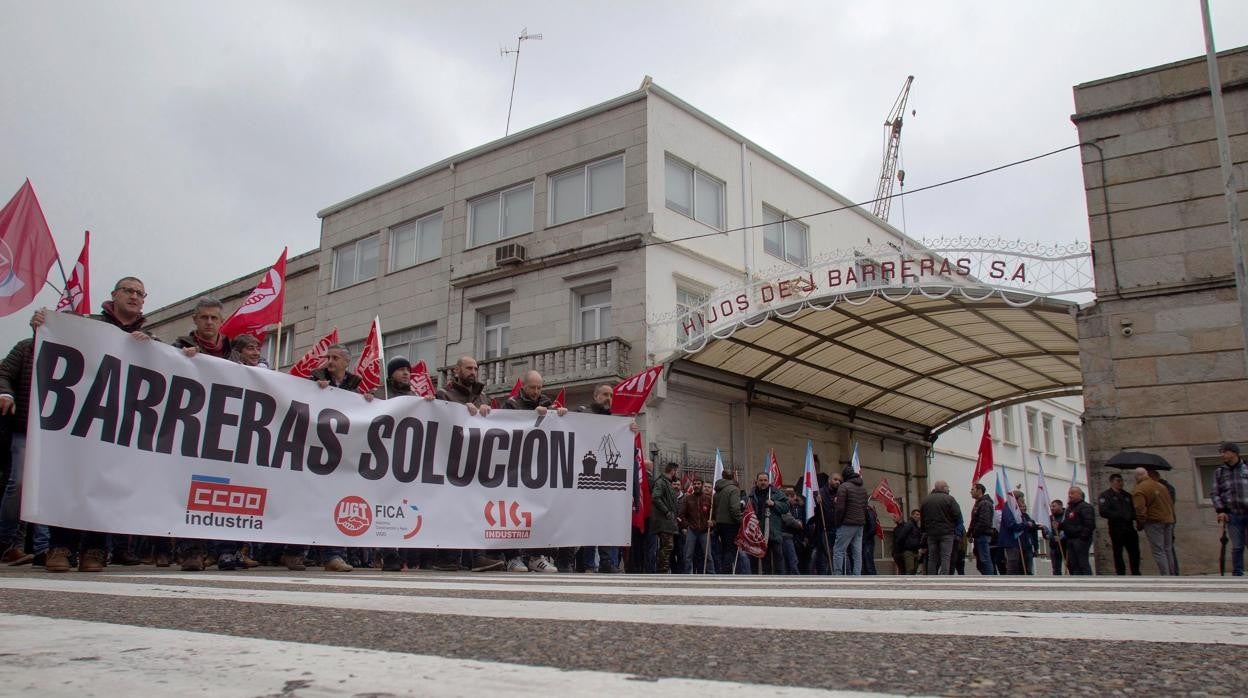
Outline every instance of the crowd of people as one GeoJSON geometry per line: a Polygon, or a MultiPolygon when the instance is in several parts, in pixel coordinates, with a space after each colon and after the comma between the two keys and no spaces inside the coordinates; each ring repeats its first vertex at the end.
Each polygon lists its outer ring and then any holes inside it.
{"type": "MultiPolygon", "coordinates": [[[[497,550],[437,550],[322,547],[138,536],[24,524],[20,508],[33,362],[33,339],[20,340],[0,364],[0,415],[7,415],[8,474],[0,507],[0,563],[42,565],[48,572],[98,572],[108,565],[178,565],[184,571],[248,569],[271,563],[297,572],[315,564],[330,572],[348,572],[361,565],[391,571],[427,569],[442,571],[587,572],[876,575],[875,541],[883,531],[859,473],[849,465],[837,474],[817,473],[818,487],[806,492],[774,486],[764,471],[745,486],[731,467],[713,484],[698,477],[682,478],[679,464],[667,462],[658,474],[650,461],[651,515],[633,530],[632,546],[497,550]],[[747,556],[737,544],[749,508],[756,514],[766,545],[762,557],[747,556]],[[813,516],[806,516],[808,497],[813,499],[813,516]]],[[[994,500],[978,482],[971,491],[974,502],[968,523],[945,481],[939,481],[907,518],[894,520],[891,545],[895,571],[900,574],[964,574],[969,550],[980,574],[1033,574],[1043,537],[1054,574],[1091,575],[1089,556],[1099,515],[1078,486],[1069,488],[1067,500],[1049,502],[1050,526],[1041,526],[1028,513],[1020,492],[1014,494],[1022,516],[1008,525],[999,524],[994,500]]],[[[1160,575],[1179,574],[1174,548],[1174,489],[1156,470],[1136,469],[1134,491],[1128,494],[1118,473],[1098,500],[1100,518],[1106,518],[1116,573],[1140,574],[1139,531],[1144,532],[1160,575]]],[[[1243,575],[1243,545],[1248,531],[1248,469],[1235,443],[1221,445],[1223,465],[1215,473],[1212,502],[1232,544],[1233,575],[1243,575]]],[[[190,358],[202,353],[231,360],[245,367],[262,367],[260,342],[248,334],[231,339],[221,334],[223,304],[205,296],[195,305],[192,331],[172,342],[190,358]]],[[[130,334],[137,341],[151,341],[142,311],[147,291],[139,278],[119,279],[100,314],[91,317],[130,334]]],[[[470,415],[488,415],[491,409],[473,357],[463,356],[453,365],[450,379],[436,391],[436,399],[464,405],[470,415]]],[[[361,378],[349,371],[350,353],[344,345],[333,345],[311,377],[320,387],[356,391],[361,378]]],[[[567,413],[545,396],[540,372],[527,371],[518,394],[506,400],[499,409],[567,413]]],[[[407,358],[390,360],[383,385],[362,399],[417,399],[407,358]]],[[[591,402],[580,411],[611,415],[612,385],[597,385],[591,402]]],[[[30,321],[36,332],[47,317],[41,309],[30,321]]]]}

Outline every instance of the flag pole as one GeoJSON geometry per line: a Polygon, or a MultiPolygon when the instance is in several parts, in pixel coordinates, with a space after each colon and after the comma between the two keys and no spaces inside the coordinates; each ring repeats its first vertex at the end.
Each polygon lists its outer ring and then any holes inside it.
{"type": "Polygon", "coordinates": [[[711,543],[711,532],[714,510],[713,496],[712,498],[712,505],[708,513],[706,537],[704,548],[704,557],[703,574],[706,575],[709,563],[709,550],[711,543]]]}
{"type": "Polygon", "coordinates": [[[282,321],[279,317],[275,336],[274,351],[274,364],[271,368],[276,371],[280,371],[281,347],[282,327],[282,321]]]}
{"type": "Polygon", "coordinates": [[[822,504],[822,493],[820,492],[816,500],[816,504],[819,510],[820,519],[822,524],[822,533],[821,538],[824,549],[830,575],[834,575],[833,566],[833,560],[828,542],[827,529],[827,521],[822,504]]]}

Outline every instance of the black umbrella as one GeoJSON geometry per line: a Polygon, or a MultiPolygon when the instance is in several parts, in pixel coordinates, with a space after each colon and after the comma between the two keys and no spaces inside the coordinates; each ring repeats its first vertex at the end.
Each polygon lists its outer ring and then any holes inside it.
{"type": "Polygon", "coordinates": [[[1221,546],[1220,555],[1220,576],[1225,576],[1226,560],[1226,553],[1228,538],[1225,522],[1222,526],[1220,541],[1221,546]]]}
{"type": "Polygon", "coordinates": [[[1152,453],[1128,451],[1123,450],[1116,454],[1106,462],[1104,466],[1123,470],[1141,467],[1152,470],[1173,470],[1171,464],[1162,457],[1152,453]]]}

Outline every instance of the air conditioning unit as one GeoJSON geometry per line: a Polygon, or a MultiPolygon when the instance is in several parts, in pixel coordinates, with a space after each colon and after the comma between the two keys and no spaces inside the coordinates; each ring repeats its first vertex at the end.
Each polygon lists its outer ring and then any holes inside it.
{"type": "Polygon", "coordinates": [[[527,258],[527,252],[523,245],[515,243],[510,243],[496,247],[495,252],[495,260],[496,266],[516,265],[525,262],[527,258]]]}

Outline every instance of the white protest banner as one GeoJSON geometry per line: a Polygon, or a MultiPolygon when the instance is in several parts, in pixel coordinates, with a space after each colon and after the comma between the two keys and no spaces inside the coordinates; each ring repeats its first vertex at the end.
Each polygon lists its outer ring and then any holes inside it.
{"type": "Polygon", "coordinates": [[[533,411],[492,411],[488,417],[472,417],[463,405],[405,397],[368,402],[360,395],[273,371],[250,368],[204,355],[187,358],[179,351],[155,341],[142,341],[99,321],[51,312],[37,334],[22,513],[27,520],[57,526],[120,533],[281,543],[384,547],[510,548],[630,544],[631,458],[616,446],[632,442],[628,418],[581,414],[537,416],[533,411]]]}

